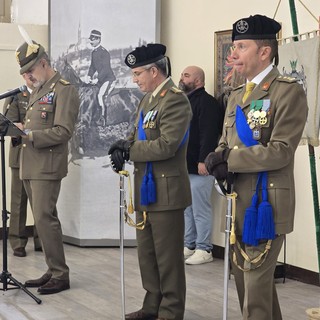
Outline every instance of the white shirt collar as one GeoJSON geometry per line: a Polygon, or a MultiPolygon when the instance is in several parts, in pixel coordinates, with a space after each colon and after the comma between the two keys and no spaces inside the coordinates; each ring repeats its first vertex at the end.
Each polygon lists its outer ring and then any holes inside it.
{"type": "Polygon", "coordinates": [[[251,82],[254,82],[256,85],[260,84],[261,81],[266,77],[268,73],[270,73],[273,68],[273,65],[271,64],[256,76],[253,78],[251,82]]]}

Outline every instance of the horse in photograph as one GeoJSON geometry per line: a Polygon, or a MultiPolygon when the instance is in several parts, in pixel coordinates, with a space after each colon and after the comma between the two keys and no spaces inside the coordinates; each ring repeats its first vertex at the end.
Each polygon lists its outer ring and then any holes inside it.
{"type": "Polygon", "coordinates": [[[136,108],[142,96],[141,92],[136,88],[114,88],[109,94],[104,96],[105,119],[104,123],[100,123],[101,115],[101,109],[98,102],[97,95],[99,90],[96,85],[83,82],[78,74],[65,58],[59,66],[60,72],[65,79],[77,87],[80,98],[80,109],[74,135],[71,141],[71,151],[73,158],[78,158],[84,156],[104,156],[110,144],[116,140],[125,136],[133,124],[136,108]]]}

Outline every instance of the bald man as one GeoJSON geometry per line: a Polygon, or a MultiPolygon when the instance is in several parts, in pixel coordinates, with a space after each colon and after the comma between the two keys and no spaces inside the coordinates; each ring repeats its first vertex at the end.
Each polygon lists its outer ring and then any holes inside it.
{"type": "Polygon", "coordinates": [[[216,99],[205,91],[205,76],[204,72],[200,67],[194,66],[189,66],[183,70],[179,84],[180,89],[186,93],[189,99],[192,108],[193,116],[190,126],[189,144],[187,150],[187,163],[192,195],[192,205],[186,208],[184,213],[185,221],[184,251],[185,263],[193,265],[206,263],[212,261],[212,245],[211,241],[212,231],[212,218],[211,195],[213,184],[213,177],[208,175],[204,162],[206,156],[216,148],[221,132],[223,117],[223,111],[216,99]]]}

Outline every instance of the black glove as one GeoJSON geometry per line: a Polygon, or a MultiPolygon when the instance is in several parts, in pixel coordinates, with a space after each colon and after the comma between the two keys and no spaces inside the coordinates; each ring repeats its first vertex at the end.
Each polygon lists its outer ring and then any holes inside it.
{"type": "Polygon", "coordinates": [[[230,151],[231,150],[227,148],[222,151],[216,152],[212,152],[207,156],[205,160],[205,164],[206,168],[210,175],[212,175],[218,180],[226,180],[228,172],[228,166],[227,161],[230,151]]]}
{"type": "Polygon", "coordinates": [[[123,139],[121,139],[112,144],[108,152],[109,155],[111,155],[113,154],[115,150],[120,150],[123,154],[123,159],[127,161],[129,160],[129,156],[130,154],[129,150],[131,145],[131,142],[123,139]]]}
{"type": "Polygon", "coordinates": [[[119,149],[115,149],[110,156],[111,162],[112,167],[114,171],[118,173],[120,171],[124,168],[123,167],[125,160],[123,156],[123,151],[122,151],[119,149]]]}

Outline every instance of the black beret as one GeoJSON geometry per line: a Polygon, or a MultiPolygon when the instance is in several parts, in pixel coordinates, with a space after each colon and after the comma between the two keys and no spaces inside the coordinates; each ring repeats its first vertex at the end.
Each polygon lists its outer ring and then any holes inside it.
{"type": "Polygon", "coordinates": [[[166,50],[166,46],[156,43],[154,44],[147,44],[147,46],[144,46],[138,47],[133,51],[128,54],[125,59],[125,62],[128,67],[133,68],[146,65],[152,63],[153,63],[163,58],[164,58],[166,50]]]}
{"type": "Polygon", "coordinates": [[[232,41],[237,40],[248,39],[255,40],[272,39],[276,39],[276,34],[281,30],[281,25],[276,21],[266,16],[260,15],[255,15],[247,18],[243,18],[239,20],[233,24],[232,41]]]}

